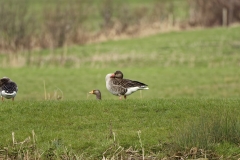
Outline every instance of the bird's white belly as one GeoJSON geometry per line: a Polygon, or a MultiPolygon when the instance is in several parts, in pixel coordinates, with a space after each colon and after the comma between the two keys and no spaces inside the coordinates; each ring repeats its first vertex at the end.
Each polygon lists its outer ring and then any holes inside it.
{"type": "Polygon", "coordinates": [[[1,93],[1,97],[2,96],[8,99],[12,98],[16,96],[16,92],[15,91],[12,93],[7,93],[3,90],[1,93]]]}
{"type": "Polygon", "coordinates": [[[139,91],[139,87],[129,87],[131,88],[127,88],[127,92],[123,95],[129,95],[137,91],[138,89],[139,91]]]}

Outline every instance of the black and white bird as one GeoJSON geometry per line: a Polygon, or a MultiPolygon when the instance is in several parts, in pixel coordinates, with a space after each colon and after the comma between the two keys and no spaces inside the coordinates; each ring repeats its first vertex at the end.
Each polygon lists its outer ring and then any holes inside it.
{"type": "Polygon", "coordinates": [[[97,90],[93,90],[88,93],[93,94],[97,95],[96,96],[96,99],[99,100],[101,100],[101,94],[100,90],[96,89],[97,90]]]}
{"type": "Polygon", "coordinates": [[[114,73],[107,74],[105,79],[106,81],[106,87],[108,91],[114,95],[119,96],[119,100],[120,98],[121,100],[123,95],[126,100],[126,98],[127,96],[139,90],[144,90],[149,89],[147,85],[141,82],[133,80],[125,79],[123,78],[123,74],[121,71],[117,71],[114,73]]]}
{"type": "Polygon", "coordinates": [[[0,93],[2,101],[3,101],[3,98],[9,99],[13,99],[11,100],[14,101],[14,97],[15,97],[18,91],[18,88],[16,83],[11,80],[11,79],[7,77],[4,77],[0,79],[0,93]]]}

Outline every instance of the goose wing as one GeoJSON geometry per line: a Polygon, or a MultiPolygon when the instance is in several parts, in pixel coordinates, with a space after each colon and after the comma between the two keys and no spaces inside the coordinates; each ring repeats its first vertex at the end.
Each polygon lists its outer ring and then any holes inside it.
{"type": "Polygon", "coordinates": [[[123,87],[121,84],[121,80],[119,79],[112,79],[110,85],[111,83],[110,88],[110,92],[115,95],[123,95],[127,92],[127,88],[123,87]]]}
{"type": "Polygon", "coordinates": [[[123,87],[123,88],[138,87],[143,88],[147,87],[147,85],[141,82],[137,81],[135,81],[127,79],[116,79],[118,80],[114,81],[115,85],[119,85],[123,87]]]}

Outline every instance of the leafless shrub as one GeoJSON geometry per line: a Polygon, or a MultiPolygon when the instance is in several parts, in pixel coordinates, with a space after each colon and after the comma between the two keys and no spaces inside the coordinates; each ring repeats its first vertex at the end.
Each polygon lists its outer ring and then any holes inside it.
{"type": "Polygon", "coordinates": [[[0,49],[1,51],[14,53],[19,52],[26,50],[30,50],[38,48],[54,48],[61,47],[66,44],[70,44],[75,43],[79,44],[86,43],[88,36],[87,38],[86,34],[83,29],[82,24],[88,14],[88,11],[83,9],[87,5],[82,3],[82,0],[70,0],[64,5],[61,3],[57,3],[55,7],[51,6],[48,8],[44,7],[43,12],[39,12],[38,16],[29,10],[28,2],[24,0],[20,1],[10,0],[8,1],[0,1],[0,49]]]}
{"type": "Polygon", "coordinates": [[[128,32],[126,31],[128,30],[130,26],[135,25],[133,24],[137,25],[139,24],[139,20],[141,17],[134,16],[134,11],[129,8],[129,6],[125,5],[123,5],[123,6],[119,8],[117,18],[120,23],[119,27],[117,29],[117,34],[120,34],[124,32],[128,32]]]}
{"type": "Polygon", "coordinates": [[[49,47],[53,48],[62,47],[64,44],[73,42],[78,43],[82,43],[82,41],[84,41],[86,37],[79,35],[84,32],[78,32],[81,28],[81,23],[84,18],[83,13],[82,15],[81,1],[72,0],[68,5],[69,6],[64,7],[61,3],[55,6],[57,7],[51,10],[47,8],[45,8],[44,15],[44,28],[43,30],[44,34],[43,41],[41,41],[41,46],[44,48],[49,47]],[[84,40],[77,38],[75,37],[80,37],[84,39],[84,40]]]}
{"type": "Polygon", "coordinates": [[[27,3],[24,1],[18,1],[10,0],[8,1],[1,1],[0,6],[0,49],[5,51],[9,51],[10,50],[14,52],[18,50],[27,49],[29,49],[31,45],[31,39],[33,34],[34,20],[33,16],[30,15],[28,11],[27,3]]]}
{"type": "Polygon", "coordinates": [[[113,1],[111,0],[104,0],[102,4],[102,6],[100,10],[100,15],[102,16],[103,20],[103,24],[101,24],[101,28],[105,29],[109,29],[109,28],[113,27],[113,19],[112,21],[113,13],[113,1]]]}
{"type": "Polygon", "coordinates": [[[165,3],[161,2],[157,2],[159,3],[156,3],[153,7],[152,11],[150,15],[150,21],[158,21],[162,22],[167,20],[168,12],[166,8],[167,8],[165,3]]]}
{"type": "Polygon", "coordinates": [[[189,0],[190,10],[190,17],[189,24],[192,25],[200,25],[208,27],[213,26],[222,25],[223,23],[223,9],[226,9],[227,13],[227,24],[229,24],[240,21],[240,1],[238,0],[227,0],[229,1],[223,0],[213,0],[209,1],[203,0],[189,0]]]}
{"type": "MultiPolygon", "coordinates": [[[[100,31],[104,31],[104,34],[109,37],[126,35],[129,36],[135,36],[140,34],[147,28],[153,29],[152,28],[152,26],[156,26],[156,24],[164,23],[169,23],[173,24],[173,20],[169,22],[169,15],[173,15],[173,12],[174,8],[172,2],[171,3],[167,3],[163,1],[159,1],[155,3],[151,6],[150,7],[142,6],[129,6],[128,4],[124,3],[118,3],[118,6],[114,6],[117,5],[111,0],[105,0],[105,3],[103,3],[102,10],[101,14],[104,22],[104,24],[100,26],[102,26],[102,30],[100,31]]],[[[171,26],[169,25],[165,25],[165,27],[171,26]]],[[[154,28],[158,28],[160,27],[156,27],[154,28]]]]}
{"type": "Polygon", "coordinates": [[[49,34],[51,41],[51,47],[55,48],[63,46],[66,40],[66,36],[70,28],[71,18],[70,16],[68,20],[65,15],[69,13],[68,11],[63,11],[61,10],[59,5],[57,5],[57,7],[53,10],[45,10],[44,13],[44,18],[45,24],[44,28],[45,32],[47,35],[49,34]]]}

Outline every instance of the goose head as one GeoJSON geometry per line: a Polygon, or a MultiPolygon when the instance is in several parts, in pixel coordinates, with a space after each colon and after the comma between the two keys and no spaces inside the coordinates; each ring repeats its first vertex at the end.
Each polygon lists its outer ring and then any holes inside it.
{"type": "Polygon", "coordinates": [[[124,79],[123,78],[123,73],[120,71],[116,71],[114,74],[114,78],[124,79]]]}
{"type": "Polygon", "coordinates": [[[97,90],[93,90],[88,93],[93,94],[97,95],[96,96],[96,99],[99,100],[101,100],[101,94],[100,90],[96,89],[97,90]]]}

